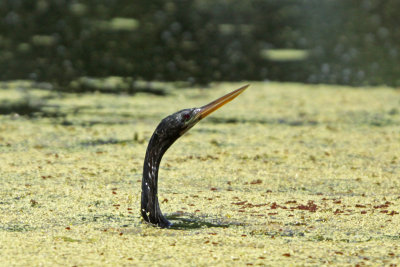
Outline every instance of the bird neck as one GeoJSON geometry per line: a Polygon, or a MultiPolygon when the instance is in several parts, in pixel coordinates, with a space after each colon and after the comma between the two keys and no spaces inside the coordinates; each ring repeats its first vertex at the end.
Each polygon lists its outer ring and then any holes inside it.
{"type": "Polygon", "coordinates": [[[167,150],[175,141],[179,137],[173,138],[168,138],[160,134],[156,131],[150,139],[147,149],[143,169],[142,184],[141,209],[142,217],[147,221],[153,224],[156,224],[162,227],[167,227],[172,224],[163,216],[159,206],[158,197],[158,171],[161,160],[164,154],[167,150]]]}

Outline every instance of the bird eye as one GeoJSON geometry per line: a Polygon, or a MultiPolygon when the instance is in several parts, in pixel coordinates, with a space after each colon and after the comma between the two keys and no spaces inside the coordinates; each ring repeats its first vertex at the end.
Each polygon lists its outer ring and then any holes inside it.
{"type": "Polygon", "coordinates": [[[191,116],[187,113],[186,112],[183,116],[185,120],[188,120],[190,117],[191,116]]]}

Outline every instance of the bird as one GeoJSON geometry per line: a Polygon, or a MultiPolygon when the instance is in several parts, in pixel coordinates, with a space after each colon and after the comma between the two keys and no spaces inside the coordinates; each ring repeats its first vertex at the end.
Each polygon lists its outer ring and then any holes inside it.
{"type": "Polygon", "coordinates": [[[149,141],[144,161],[142,181],[141,202],[141,214],[144,221],[161,228],[169,228],[173,224],[165,218],[161,211],[158,199],[158,171],[163,155],[174,142],[185,133],[190,130],[193,126],[213,112],[221,107],[235,98],[248,88],[248,84],[225,95],[199,108],[191,108],[181,110],[166,117],[159,123],[149,141]]]}

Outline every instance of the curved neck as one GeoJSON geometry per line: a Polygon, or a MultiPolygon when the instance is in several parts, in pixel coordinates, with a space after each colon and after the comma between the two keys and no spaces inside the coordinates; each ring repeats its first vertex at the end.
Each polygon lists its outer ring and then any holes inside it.
{"type": "Polygon", "coordinates": [[[141,206],[141,213],[144,220],[150,223],[155,224],[161,227],[169,227],[171,224],[163,215],[160,209],[158,199],[158,171],[161,160],[164,154],[167,150],[175,141],[179,137],[173,138],[166,138],[156,131],[151,138],[148,145],[144,162],[143,170],[142,183],[141,206]]]}

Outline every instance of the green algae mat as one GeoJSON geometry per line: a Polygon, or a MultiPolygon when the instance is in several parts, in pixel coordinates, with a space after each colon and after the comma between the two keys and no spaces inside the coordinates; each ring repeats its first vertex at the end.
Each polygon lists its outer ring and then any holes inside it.
{"type": "Polygon", "coordinates": [[[202,121],[175,143],[164,156],[159,173],[159,198],[162,211],[175,225],[170,229],[160,229],[144,223],[140,216],[141,171],[148,140],[161,119],[180,109],[201,106],[243,85],[238,83],[214,84],[211,89],[196,88],[184,90],[165,85],[167,96],[159,96],[139,93],[134,96],[96,93],[88,94],[70,94],[35,88],[24,81],[0,85],[0,218],[0,266],[171,266],[182,265],[186,266],[307,265],[387,265],[400,263],[400,91],[389,88],[356,88],[255,82],[239,97],[202,121]]]}

